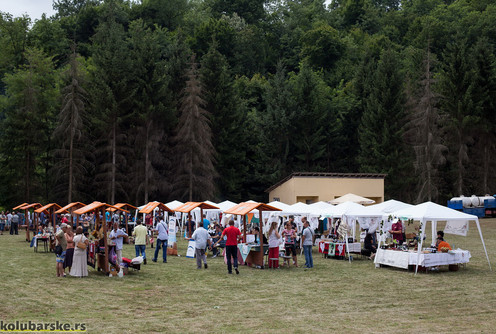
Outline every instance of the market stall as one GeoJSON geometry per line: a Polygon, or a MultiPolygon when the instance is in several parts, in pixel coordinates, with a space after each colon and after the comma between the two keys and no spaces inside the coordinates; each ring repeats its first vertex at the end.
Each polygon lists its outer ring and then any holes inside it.
{"type": "MultiPolygon", "coordinates": [[[[429,259],[435,259],[440,257],[430,250],[422,248],[425,234],[425,227],[427,222],[431,222],[432,230],[432,241],[436,240],[437,224],[438,221],[447,221],[444,233],[466,236],[469,226],[469,221],[474,221],[477,226],[483,248],[488,262],[489,268],[491,271],[491,266],[477,216],[464,213],[430,202],[426,202],[421,204],[410,207],[391,213],[391,216],[400,218],[403,220],[419,221],[419,239],[417,247],[414,253],[417,257],[415,261],[415,273],[417,273],[418,267],[425,263],[426,257],[429,265],[429,259]]],[[[374,260],[377,266],[387,261],[392,264],[391,257],[402,257],[403,261],[397,260],[402,263],[403,267],[406,262],[407,254],[402,255],[382,251],[380,246],[384,243],[384,239],[387,230],[383,222],[380,231],[380,235],[378,247],[378,252],[374,260]]],[[[458,262],[461,263],[467,263],[471,253],[456,251],[443,256],[444,261],[457,261],[462,260],[467,262],[458,262]],[[464,256],[454,256],[462,254],[464,256]]],[[[410,265],[410,261],[411,254],[408,254],[408,262],[410,265]]]]}
{"type": "Polygon", "coordinates": [[[33,210],[33,222],[34,228],[33,235],[37,234],[36,233],[37,227],[36,218],[36,214],[34,210],[42,206],[40,203],[33,203],[31,204],[27,204],[21,207],[19,207],[19,210],[24,210],[25,220],[24,224],[25,222],[26,234],[26,241],[31,241],[30,236],[29,230],[30,226],[30,222],[29,220],[30,214],[29,210],[33,210]]]}
{"type": "MultiPolygon", "coordinates": [[[[114,205],[112,205],[114,206],[107,209],[107,210],[111,212],[119,211],[119,221],[121,221],[120,215],[126,212],[122,210],[125,210],[129,212],[132,210],[137,210],[138,208],[130,204],[126,203],[118,203],[114,205]]],[[[129,219],[128,214],[124,214],[124,219],[126,228],[126,232],[129,236],[130,231],[129,230],[129,219]]]]}
{"type": "MultiPolygon", "coordinates": [[[[192,224],[191,215],[192,217],[192,211],[198,208],[199,208],[200,212],[200,214],[199,219],[195,219],[197,220],[202,219],[203,215],[203,211],[207,209],[219,209],[218,207],[204,202],[187,202],[182,205],[176,208],[175,211],[178,212],[186,213],[189,224],[192,224]]],[[[192,234],[190,230],[187,236],[190,239],[192,234]]],[[[195,221],[196,224],[199,221],[195,221]]]]}
{"type": "MultiPolygon", "coordinates": [[[[105,212],[107,208],[114,208],[122,211],[128,213],[128,211],[121,208],[117,208],[111,205],[96,201],[74,211],[74,214],[79,215],[90,213],[94,213],[96,219],[95,230],[95,234],[97,241],[96,243],[90,243],[88,253],[96,256],[97,269],[102,271],[107,274],[110,272],[109,255],[114,246],[109,241],[109,233],[111,230],[111,226],[107,226],[112,223],[105,220],[105,212]],[[104,218],[100,220],[100,214],[104,218]]],[[[119,267],[119,263],[114,266],[118,272],[119,267]]]]}
{"type": "Polygon", "coordinates": [[[262,203],[253,202],[253,203],[243,202],[223,212],[229,214],[238,215],[243,217],[243,243],[237,244],[244,261],[252,264],[263,269],[264,267],[264,255],[265,251],[268,251],[268,245],[263,245],[263,228],[262,223],[263,211],[281,211],[281,210],[272,206],[262,203]],[[246,218],[249,213],[258,211],[260,222],[258,244],[251,243],[247,243],[246,230],[246,218]]]}
{"type": "MultiPolygon", "coordinates": [[[[86,204],[79,202],[72,202],[67,205],[56,211],[55,212],[56,214],[69,213],[70,215],[70,222],[72,226],[74,223],[74,218],[73,211],[85,206],[86,204]]],[[[76,218],[76,225],[79,226],[79,220],[77,215],[76,218]]]]}

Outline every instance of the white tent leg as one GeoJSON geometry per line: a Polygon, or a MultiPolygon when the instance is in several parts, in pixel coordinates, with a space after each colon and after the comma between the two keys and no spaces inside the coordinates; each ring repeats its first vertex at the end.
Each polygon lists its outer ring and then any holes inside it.
{"type": "Polygon", "coordinates": [[[488,263],[490,271],[492,271],[491,265],[490,262],[486,248],[484,240],[482,234],[478,218],[476,221],[476,223],[479,233],[481,240],[485,253],[488,263]]]}
{"type": "Polygon", "coordinates": [[[425,220],[421,220],[422,230],[422,231],[419,242],[417,246],[418,248],[416,266],[415,271],[415,275],[417,274],[418,270],[419,263],[420,259],[420,254],[421,254],[424,237],[425,234],[426,222],[425,220]]]}

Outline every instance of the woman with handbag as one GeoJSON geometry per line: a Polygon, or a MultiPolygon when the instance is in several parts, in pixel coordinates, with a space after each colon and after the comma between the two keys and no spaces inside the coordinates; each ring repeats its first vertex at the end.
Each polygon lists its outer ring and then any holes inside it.
{"type": "Polygon", "coordinates": [[[75,245],[75,249],[74,251],[72,267],[70,273],[71,276],[79,277],[83,277],[88,276],[87,263],[87,254],[86,249],[89,243],[88,239],[84,235],[82,226],[78,226],[76,230],[76,235],[73,240],[75,245]]]}

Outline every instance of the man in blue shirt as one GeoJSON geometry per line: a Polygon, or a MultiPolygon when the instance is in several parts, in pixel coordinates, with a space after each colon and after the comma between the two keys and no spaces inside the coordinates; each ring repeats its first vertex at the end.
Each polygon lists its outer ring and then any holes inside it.
{"type": "Polygon", "coordinates": [[[203,216],[203,226],[205,230],[208,230],[210,223],[211,222],[207,219],[205,213],[203,216]]]}
{"type": "Polygon", "coordinates": [[[153,262],[157,262],[157,260],[160,248],[162,245],[163,251],[163,263],[167,263],[167,257],[168,235],[168,229],[167,225],[163,219],[163,217],[160,217],[160,221],[157,225],[155,231],[159,232],[158,233],[157,240],[157,246],[155,250],[154,258],[152,260],[153,262]]]}

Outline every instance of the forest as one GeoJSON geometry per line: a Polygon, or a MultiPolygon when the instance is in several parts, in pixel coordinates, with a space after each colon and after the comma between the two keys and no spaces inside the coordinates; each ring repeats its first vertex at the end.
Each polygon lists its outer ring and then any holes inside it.
{"type": "Polygon", "coordinates": [[[266,188],[293,172],[386,173],[384,197],[415,203],[429,200],[444,204],[451,196],[494,193],[496,188],[496,62],[494,52],[496,41],[496,0],[335,0],[329,3],[322,0],[53,0],[56,15],[32,21],[28,16],[16,17],[0,11],[0,198],[5,208],[25,202],[128,202],[139,206],[151,200],[267,200],[266,188]]]}

